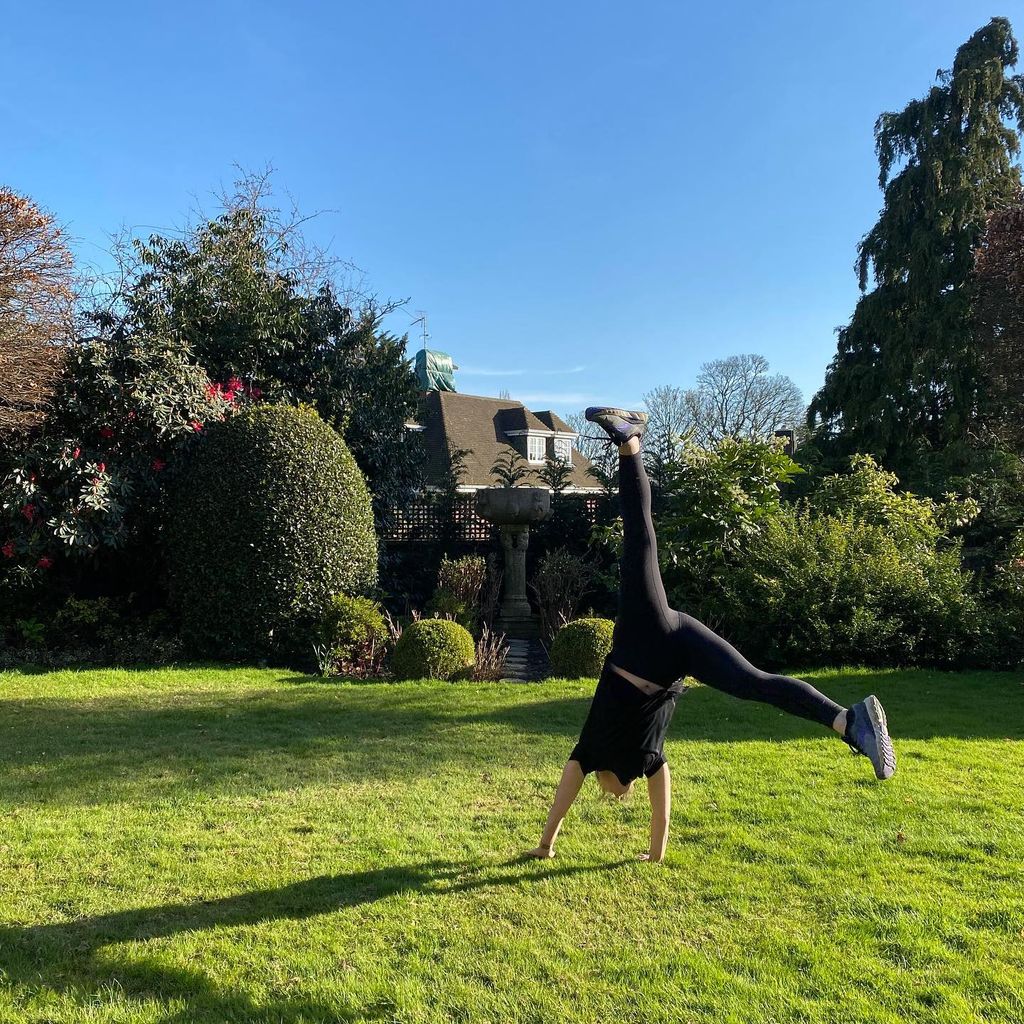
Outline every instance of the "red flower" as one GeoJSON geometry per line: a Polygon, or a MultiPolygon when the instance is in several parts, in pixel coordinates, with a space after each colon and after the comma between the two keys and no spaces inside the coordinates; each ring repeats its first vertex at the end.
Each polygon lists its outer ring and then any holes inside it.
{"type": "Polygon", "coordinates": [[[243,383],[241,379],[236,376],[231,376],[227,382],[226,387],[228,391],[235,392],[241,391],[243,387],[243,383]]]}
{"type": "Polygon", "coordinates": [[[0,550],[4,556],[9,559],[14,557],[15,553],[14,542],[8,541],[0,550]]]}
{"type": "Polygon", "coordinates": [[[113,437],[114,431],[111,427],[108,426],[101,428],[99,432],[101,437],[108,439],[113,437]]]}
{"type": "Polygon", "coordinates": [[[249,394],[252,399],[257,400],[261,397],[262,393],[261,388],[254,386],[249,389],[249,394]]]}
{"type": "Polygon", "coordinates": [[[100,474],[105,473],[106,469],[105,463],[101,462],[97,464],[97,469],[100,474]]]}
{"type": "Polygon", "coordinates": [[[21,514],[28,522],[32,522],[36,513],[36,506],[30,503],[25,505],[21,509],[21,514]]]}
{"type": "Polygon", "coordinates": [[[37,565],[40,568],[46,570],[50,569],[53,565],[53,559],[47,556],[43,556],[38,560],[37,565]]]}
{"type": "Polygon", "coordinates": [[[134,410],[130,410],[128,414],[128,420],[135,420],[137,417],[137,412],[134,410]]]}
{"type": "Polygon", "coordinates": [[[38,478],[36,472],[32,471],[29,475],[29,481],[35,483],[38,478]]]}
{"type": "Polygon", "coordinates": [[[159,458],[155,458],[152,463],[152,467],[153,471],[157,472],[161,472],[166,466],[166,462],[159,458]]]}
{"type": "Polygon", "coordinates": [[[81,452],[81,448],[77,447],[73,450],[72,457],[74,459],[79,459],[81,452]]]}
{"type": "Polygon", "coordinates": [[[203,423],[197,420],[193,420],[190,424],[194,432],[199,433],[203,428],[203,423]]]}
{"type": "Polygon", "coordinates": [[[221,392],[221,385],[218,383],[209,383],[206,387],[205,392],[208,398],[213,399],[219,397],[221,392]]]}

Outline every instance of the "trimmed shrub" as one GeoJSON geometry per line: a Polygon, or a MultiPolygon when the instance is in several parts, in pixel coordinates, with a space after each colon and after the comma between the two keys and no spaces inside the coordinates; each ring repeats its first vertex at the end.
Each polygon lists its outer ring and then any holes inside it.
{"type": "Polygon", "coordinates": [[[212,427],[169,494],[166,535],[172,598],[180,613],[186,642],[197,653],[229,658],[282,657],[288,660],[308,656],[325,605],[334,594],[366,592],[376,581],[377,547],[369,494],[363,477],[342,438],[309,407],[256,406],[212,427]]]}
{"type": "Polygon", "coordinates": [[[614,625],[612,620],[600,618],[581,618],[568,623],[558,631],[551,646],[550,655],[553,674],[560,677],[571,678],[597,677],[600,673],[605,659],[611,650],[614,625]]]}
{"type": "Polygon", "coordinates": [[[463,677],[473,668],[475,660],[475,645],[472,635],[459,623],[445,619],[419,619],[405,628],[398,640],[392,655],[392,670],[398,679],[432,678],[449,679],[463,677]]]}

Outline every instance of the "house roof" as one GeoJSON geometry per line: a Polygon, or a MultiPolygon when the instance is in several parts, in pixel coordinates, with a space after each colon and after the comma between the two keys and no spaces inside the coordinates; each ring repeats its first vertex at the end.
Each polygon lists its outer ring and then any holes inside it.
{"type": "MultiPolygon", "coordinates": [[[[523,451],[515,442],[521,439],[521,431],[531,431],[550,438],[556,433],[576,433],[552,412],[533,413],[520,402],[451,392],[422,391],[417,419],[423,430],[422,434],[426,452],[426,475],[429,482],[439,484],[445,479],[450,466],[449,447],[472,450],[466,457],[461,486],[486,487],[495,485],[490,469],[513,445],[523,451]]],[[[573,448],[569,487],[596,490],[598,485],[587,473],[591,461],[573,448]]],[[[532,473],[523,484],[540,484],[532,473]]]]}

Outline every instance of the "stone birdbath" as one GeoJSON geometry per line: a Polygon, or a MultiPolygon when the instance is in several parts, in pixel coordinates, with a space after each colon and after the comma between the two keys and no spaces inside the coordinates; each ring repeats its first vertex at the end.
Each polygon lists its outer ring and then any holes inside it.
{"type": "Polygon", "coordinates": [[[504,555],[504,585],[498,625],[510,637],[529,637],[539,634],[539,625],[531,610],[526,591],[526,552],[528,547],[530,524],[547,519],[551,513],[550,492],[544,488],[526,487],[483,488],[476,494],[476,511],[483,518],[498,526],[504,555]]]}

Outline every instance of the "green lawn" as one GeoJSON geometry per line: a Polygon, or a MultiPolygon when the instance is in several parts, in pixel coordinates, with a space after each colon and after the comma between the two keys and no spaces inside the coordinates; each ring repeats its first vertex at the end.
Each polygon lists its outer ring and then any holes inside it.
{"type": "Polygon", "coordinates": [[[873,690],[886,704],[901,766],[894,781],[882,785],[836,738],[807,723],[697,687],[680,699],[668,749],[675,776],[675,811],[666,864],[634,862],[646,845],[647,805],[642,792],[624,804],[599,799],[592,781],[568,820],[557,860],[525,863],[516,854],[536,841],[558,773],[586,712],[591,683],[329,685],[281,671],[198,669],[0,675],[0,1021],[324,1021],[663,1022],[1015,1022],[1024,1021],[1024,687],[1020,674],[846,671],[804,674],[844,703],[873,690]]]}

